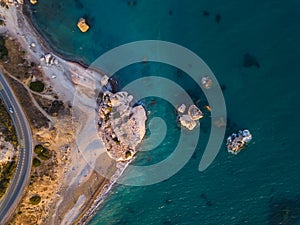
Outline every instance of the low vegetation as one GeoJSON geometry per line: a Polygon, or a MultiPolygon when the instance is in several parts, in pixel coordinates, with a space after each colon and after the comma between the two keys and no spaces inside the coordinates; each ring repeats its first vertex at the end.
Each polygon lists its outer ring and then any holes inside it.
{"type": "Polygon", "coordinates": [[[33,161],[33,166],[35,167],[39,167],[41,165],[41,161],[37,158],[34,158],[33,161]]]}
{"type": "Polygon", "coordinates": [[[33,81],[35,82],[31,82],[29,86],[32,91],[38,92],[42,92],[44,91],[44,87],[45,87],[43,82],[39,81],[33,81]]]}
{"type": "Polygon", "coordinates": [[[32,196],[29,200],[32,205],[38,205],[40,203],[41,199],[42,198],[38,195],[33,195],[35,196],[32,196]]]}
{"type": "Polygon", "coordinates": [[[28,92],[24,87],[24,86],[17,81],[8,76],[6,77],[15,92],[16,96],[18,99],[20,103],[24,108],[24,110],[33,128],[37,128],[38,129],[44,127],[48,127],[49,125],[48,123],[49,121],[33,104],[30,96],[28,92]]]}
{"type": "Polygon", "coordinates": [[[0,98],[0,131],[3,135],[5,137],[5,141],[12,143],[14,147],[17,147],[18,144],[16,132],[9,114],[6,109],[2,100],[0,98]]]}
{"type": "Polygon", "coordinates": [[[0,58],[1,60],[5,60],[8,56],[8,51],[5,45],[5,38],[2,36],[0,36],[0,58]]]}
{"type": "Polygon", "coordinates": [[[34,151],[40,159],[45,160],[51,159],[50,158],[51,156],[49,150],[47,149],[43,146],[39,144],[40,145],[36,145],[34,149],[34,151]]]}
{"type": "Polygon", "coordinates": [[[0,175],[0,199],[2,198],[6,191],[8,187],[10,180],[12,177],[16,168],[16,162],[15,160],[13,161],[5,163],[7,164],[2,165],[0,175]]]}
{"type": "Polygon", "coordinates": [[[13,76],[23,82],[23,81],[27,80],[33,76],[37,78],[37,79],[42,77],[42,73],[38,66],[30,61],[26,60],[26,53],[17,41],[11,38],[3,37],[2,38],[2,44],[0,47],[3,46],[4,52],[2,53],[6,53],[5,58],[1,59],[0,57],[0,61],[7,63],[2,63],[2,65],[6,71],[10,73],[13,76]],[[7,51],[5,51],[6,48],[7,51]]]}

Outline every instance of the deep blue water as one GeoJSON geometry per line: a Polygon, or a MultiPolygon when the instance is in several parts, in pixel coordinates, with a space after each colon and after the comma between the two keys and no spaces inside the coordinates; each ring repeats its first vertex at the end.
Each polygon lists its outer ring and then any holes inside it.
{"type": "MultiPolygon", "coordinates": [[[[209,133],[210,121],[206,117],[201,125],[201,134],[199,143],[194,155],[181,171],[166,181],[149,186],[135,187],[120,185],[116,186],[100,210],[90,223],[94,225],[119,224],[207,224],[250,225],[300,224],[300,167],[299,130],[300,122],[298,114],[300,110],[299,100],[300,62],[300,0],[281,1],[277,0],[230,0],[226,1],[214,0],[191,0],[181,1],[137,0],[134,6],[128,5],[128,0],[118,0],[108,1],[53,0],[40,2],[34,8],[33,21],[49,39],[53,48],[60,52],[84,61],[88,64],[107,51],[122,44],[138,40],[155,39],[173,42],[184,46],[199,55],[209,66],[222,86],[227,108],[228,120],[227,133],[233,132],[241,128],[247,128],[252,132],[254,139],[246,149],[236,156],[228,154],[224,145],[211,166],[202,173],[197,170],[209,133]],[[82,16],[86,16],[92,28],[83,35],[76,27],[77,19],[82,16]],[[249,54],[257,60],[260,66],[243,67],[244,54],[249,54]],[[218,13],[220,21],[215,20],[218,13]]],[[[150,118],[159,115],[167,122],[168,134],[161,145],[151,152],[142,152],[137,159],[135,165],[145,165],[157,162],[168,156],[178,139],[178,128],[172,106],[163,100],[155,97],[143,100],[147,110],[151,111],[150,118]]],[[[190,94],[195,101],[201,95],[201,100],[206,101],[200,89],[183,74],[178,77],[178,70],[155,64],[134,65],[118,72],[115,77],[119,80],[120,88],[138,77],[148,75],[153,72],[171,79],[182,85],[190,94]]]]}

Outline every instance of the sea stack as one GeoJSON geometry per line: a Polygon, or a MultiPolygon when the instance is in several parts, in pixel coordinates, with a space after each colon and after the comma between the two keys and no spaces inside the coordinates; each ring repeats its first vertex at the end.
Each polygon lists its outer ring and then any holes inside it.
{"type": "Polygon", "coordinates": [[[145,123],[147,118],[145,110],[143,106],[139,105],[132,107],[130,103],[134,98],[126,92],[122,92],[112,93],[107,91],[103,93],[101,101],[99,105],[99,136],[102,140],[107,149],[107,152],[110,158],[114,159],[116,161],[127,161],[131,159],[135,155],[137,151],[137,147],[141,142],[146,132],[146,125],[145,123]]]}
{"type": "Polygon", "coordinates": [[[77,25],[81,32],[87,32],[89,29],[89,25],[87,24],[85,19],[84,18],[80,18],[77,24],[77,25]]]}

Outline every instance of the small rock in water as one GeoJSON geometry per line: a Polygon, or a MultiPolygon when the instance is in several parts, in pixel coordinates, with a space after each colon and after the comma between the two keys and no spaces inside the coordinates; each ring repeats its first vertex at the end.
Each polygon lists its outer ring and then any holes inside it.
{"type": "Polygon", "coordinates": [[[254,56],[247,53],[245,54],[244,55],[243,66],[247,68],[250,67],[254,66],[258,68],[260,68],[260,65],[258,61],[254,56]]]}
{"type": "Polygon", "coordinates": [[[89,29],[89,25],[87,24],[85,19],[84,18],[80,18],[77,24],[77,25],[81,32],[87,32],[89,29]]]}
{"type": "Polygon", "coordinates": [[[232,135],[227,138],[227,142],[226,144],[228,152],[232,153],[233,154],[238,154],[241,150],[243,148],[252,140],[252,136],[249,130],[239,130],[237,134],[236,133],[230,134],[232,135]]]}
{"type": "Polygon", "coordinates": [[[181,115],[179,115],[179,121],[181,125],[182,126],[190,130],[192,130],[196,127],[198,123],[197,121],[203,117],[203,114],[199,108],[195,105],[194,104],[189,106],[188,111],[186,114],[183,114],[186,110],[186,106],[187,105],[183,104],[177,108],[178,113],[182,114],[181,115]]]}
{"type": "Polygon", "coordinates": [[[192,120],[189,115],[183,115],[179,117],[180,124],[184,127],[190,130],[193,130],[196,126],[197,125],[196,121],[192,120]]]}
{"type": "Polygon", "coordinates": [[[177,111],[180,113],[184,113],[186,109],[186,108],[185,104],[183,104],[177,108],[177,111]]]}
{"type": "Polygon", "coordinates": [[[202,86],[206,89],[210,89],[212,85],[212,79],[210,77],[206,76],[201,78],[201,82],[202,86]]]}
{"type": "Polygon", "coordinates": [[[191,119],[194,120],[198,120],[202,118],[203,116],[203,114],[199,108],[195,105],[191,105],[188,110],[188,113],[191,119]]]}

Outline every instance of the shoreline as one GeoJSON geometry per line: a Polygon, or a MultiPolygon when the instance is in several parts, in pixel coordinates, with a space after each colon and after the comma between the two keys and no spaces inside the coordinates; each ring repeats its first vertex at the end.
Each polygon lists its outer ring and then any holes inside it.
{"type": "MultiPolygon", "coordinates": [[[[79,213],[72,221],[68,221],[64,224],[74,224],[78,221],[82,224],[87,224],[92,218],[99,209],[113,187],[117,180],[123,173],[127,167],[128,163],[124,163],[123,167],[121,165],[114,174],[111,179],[103,178],[103,182],[99,182],[100,188],[99,186],[100,192],[99,190],[95,192],[95,198],[91,199],[83,204],[83,207],[80,207],[80,212],[75,207],[75,212],[79,213]],[[104,182],[106,184],[103,186],[104,182]]],[[[94,71],[103,75],[103,72],[93,68],[89,68],[83,61],[71,59],[61,54],[51,47],[47,40],[38,30],[35,26],[31,18],[30,11],[28,3],[24,3],[23,5],[19,5],[19,7],[13,6],[9,7],[15,7],[16,14],[18,19],[20,19],[19,16],[24,18],[25,22],[19,22],[23,24],[23,25],[27,23],[28,27],[26,27],[30,32],[30,34],[37,42],[43,54],[50,53],[61,61],[75,65],[75,67],[82,67],[83,70],[87,70],[94,71]]],[[[25,33],[18,34],[15,38],[19,41],[21,45],[28,42],[25,33]]],[[[52,206],[53,207],[57,206],[62,200],[56,198],[52,206]]],[[[64,189],[65,182],[59,185],[57,191],[59,191],[63,188],[64,189]]],[[[36,59],[36,55],[29,51],[27,51],[27,54],[36,59]]],[[[66,216],[70,210],[71,213],[73,207],[63,215],[66,216]]],[[[55,220],[49,220],[54,224],[55,224],[55,220]]],[[[64,179],[68,176],[66,174],[63,179],[64,179]]],[[[43,70],[44,76],[46,76],[45,72],[43,70]]],[[[60,66],[66,66],[60,64],[60,66]]],[[[55,216],[56,212],[55,210],[54,214],[55,216]]]]}
{"type": "Polygon", "coordinates": [[[49,40],[48,39],[39,29],[34,23],[32,18],[32,14],[29,3],[25,3],[21,6],[22,8],[22,14],[28,23],[31,27],[37,37],[40,41],[40,43],[44,48],[48,50],[55,55],[64,60],[69,62],[77,64],[81,66],[86,69],[90,68],[83,60],[77,59],[72,58],[70,55],[64,54],[58,51],[53,47],[51,45],[49,40]]]}
{"type": "MultiPolygon", "coordinates": [[[[103,186],[100,190],[95,199],[91,199],[93,203],[90,205],[88,204],[84,207],[87,208],[85,213],[80,215],[74,220],[69,224],[77,224],[77,223],[85,225],[89,223],[95,215],[101,208],[101,204],[105,201],[113,187],[117,181],[117,180],[123,173],[126,169],[129,163],[126,163],[123,168],[119,171],[117,170],[113,176],[118,176],[114,179],[109,179],[108,183],[103,186]]],[[[53,55],[62,59],[68,62],[76,64],[84,68],[84,69],[95,70],[96,72],[103,73],[95,68],[91,68],[82,60],[71,58],[71,56],[65,55],[59,52],[54,48],[51,45],[45,36],[39,30],[34,23],[32,19],[32,13],[30,9],[30,4],[22,4],[22,10],[21,12],[24,17],[28,23],[31,27],[30,28],[34,31],[35,37],[39,40],[39,44],[41,44],[44,49],[49,51],[53,55]]]]}
{"type": "Polygon", "coordinates": [[[93,218],[98,211],[101,210],[101,205],[106,199],[110,193],[110,192],[114,186],[117,182],[118,178],[121,177],[124,172],[131,161],[125,163],[124,164],[122,163],[116,172],[109,181],[109,184],[104,185],[100,193],[97,197],[93,202],[93,203],[87,212],[79,219],[74,221],[73,224],[76,222],[76,224],[78,224],[87,225],[93,218]]]}

